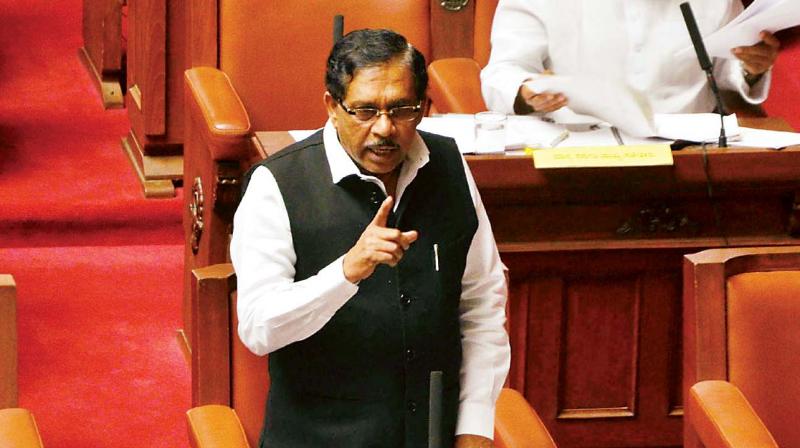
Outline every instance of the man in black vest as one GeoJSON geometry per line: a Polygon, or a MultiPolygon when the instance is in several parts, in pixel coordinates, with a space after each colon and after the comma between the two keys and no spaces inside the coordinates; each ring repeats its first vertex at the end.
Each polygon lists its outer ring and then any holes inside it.
{"type": "Polygon", "coordinates": [[[429,399],[441,399],[441,447],[492,447],[495,402],[506,377],[509,361],[508,337],[504,329],[506,288],[502,265],[477,188],[453,140],[416,130],[426,98],[427,78],[424,57],[401,36],[388,30],[355,30],[336,43],[328,59],[324,100],[330,118],[323,129],[255,166],[246,176],[244,196],[235,217],[231,253],[238,280],[239,336],[247,347],[258,355],[269,354],[270,389],[261,446],[273,448],[364,447],[427,447],[429,434],[429,399]],[[443,378],[440,395],[429,397],[431,374],[443,378]]]}

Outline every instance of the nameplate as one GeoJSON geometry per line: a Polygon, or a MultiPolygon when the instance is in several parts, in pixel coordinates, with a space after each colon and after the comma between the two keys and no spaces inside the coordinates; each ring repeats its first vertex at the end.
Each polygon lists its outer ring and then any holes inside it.
{"type": "Polygon", "coordinates": [[[538,149],[532,149],[534,165],[537,169],[558,168],[581,168],[614,167],[659,166],[666,166],[673,165],[673,159],[671,149],[668,144],[654,144],[648,145],[604,146],[594,147],[573,147],[538,149]]]}

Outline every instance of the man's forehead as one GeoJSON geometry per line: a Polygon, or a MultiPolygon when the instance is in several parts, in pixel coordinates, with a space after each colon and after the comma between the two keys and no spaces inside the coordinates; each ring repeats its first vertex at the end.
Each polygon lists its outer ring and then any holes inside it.
{"type": "Polygon", "coordinates": [[[356,70],[345,92],[345,99],[365,101],[377,100],[385,96],[398,97],[393,99],[414,99],[416,95],[413,74],[409,66],[402,63],[385,63],[383,64],[363,67],[356,70]]]}

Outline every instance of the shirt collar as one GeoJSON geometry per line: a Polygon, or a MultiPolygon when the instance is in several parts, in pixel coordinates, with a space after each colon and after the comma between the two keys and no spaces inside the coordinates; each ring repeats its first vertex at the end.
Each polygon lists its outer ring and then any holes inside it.
{"type": "MultiPolygon", "coordinates": [[[[331,121],[328,119],[323,130],[323,142],[332,177],[332,182],[337,184],[346,177],[354,175],[366,181],[377,183],[386,194],[385,186],[377,177],[361,173],[358,167],[340,143],[337,132],[331,121]]],[[[402,166],[398,180],[395,205],[399,202],[399,198],[406,186],[416,177],[417,171],[429,162],[429,150],[420,135],[416,133],[402,166]]]]}

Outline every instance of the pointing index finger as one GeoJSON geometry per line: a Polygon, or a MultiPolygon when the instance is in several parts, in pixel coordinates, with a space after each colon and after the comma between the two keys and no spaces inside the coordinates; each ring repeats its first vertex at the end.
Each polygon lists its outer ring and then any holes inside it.
{"type": "Polygon", "coordinates": [[[386,227],[387,225],[388,218],[391,212],[393,205],[393,199],[391,196],[387,196],[387,197],[381,204],[379,209],[372,220],[372,224],[381,227],[386,227]]]}

